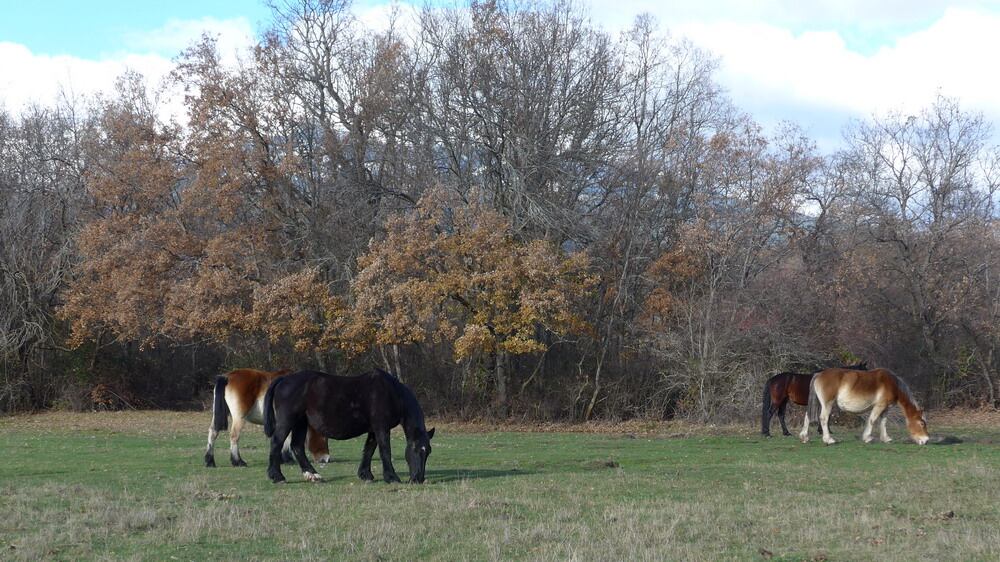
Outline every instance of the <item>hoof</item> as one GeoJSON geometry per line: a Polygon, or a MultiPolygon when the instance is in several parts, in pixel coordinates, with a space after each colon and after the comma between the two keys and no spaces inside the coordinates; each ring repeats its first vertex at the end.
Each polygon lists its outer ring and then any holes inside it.
{"type": "Polygon", "coordinates": [[[827,445],[832,445],[837,443],[837,441],[835,439],[831,438],[829,439],[823,439],[823,442],[827,445]]]}
{"type": "Polygon", "coordinates": [[[881,439],[881,442],[884,443],[890,443],[894,440],[890,438],[886,438],[888,439],[881,439]]]}
{"type": "Polygon", "coordinates": [[[238,459],[231,459],[231,462],[234,467],[246,467],[248,466],[246,462],[242,459],[238,459]]]}
{"type": "Polygon", "coordinates": [[[863,442],[866,443],[872,443],[874,440],[875,439],[869,436],[870,437],[864,438],[863,437],[863,442]]]}
{"type": "Polygon", "coordinates": [[[384,476],[383,478],[385,482],[390,484],[395,483],[401,483],[401,481],[399,477],[395,474],[391,474],[391,475],[384,476]]]}
{"type": "Polygon", "coordinates": [[[286,483],[286,480],[284,476],[279,474],[279,475],[275,476],[271,476],[270,478],[273,484],[282,484],[286,483]]]}
{"type": "Polygon", "coordinates": [[[307,472],[303,472],[303,476],[307,481],[312,482],[321,482],[322,478],[320,474],[316,473],[307,472]]]}
{"type": "Polygon", "coordinates": [[[216,463],[215,462],[214,457],[206,455],[205,460],[205,466],[208,467],[212,468],[216,467],[216,463]]]}
{"type": "Polygon", "coordinates": [[[316,459],[317,462],[323,464],[327,464],[331,462],[331,458],[329,454],[325,455],[322,455],[316,459]]]}
{"type": "Polygon", "coordinates": [[[793,435],[791,433],[786,431],[787,432],[783,432],[783,436],[789,436],[793,435]]]}
{"type": "Polygon", "coordinates": [[[375,480],[374,475],[370,472],[358,473],[358,474],[359,479],[366,482],[372,482],[375,480]]]}

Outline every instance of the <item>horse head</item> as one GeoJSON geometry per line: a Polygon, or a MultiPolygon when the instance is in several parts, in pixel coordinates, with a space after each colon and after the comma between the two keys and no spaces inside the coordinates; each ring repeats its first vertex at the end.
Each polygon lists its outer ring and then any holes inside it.
{"type": "Polygon", "coordinates": [[[926,420],[923,411],[918,409],[912,414],[907,414],[907,428],[911,436],[916,443],[920,445],[924,445],[929,441],[929,437],[926,420]]]}
{"type": "Polygon", "coordinates": [[[431,441],[435,432],[435,427],[427,431],[421,428],[413,432],[411,436],[407,436],[406,457],[409,468],[411,483],[423,483],[425,479],[426,462],[431,452],[431,441]]]}

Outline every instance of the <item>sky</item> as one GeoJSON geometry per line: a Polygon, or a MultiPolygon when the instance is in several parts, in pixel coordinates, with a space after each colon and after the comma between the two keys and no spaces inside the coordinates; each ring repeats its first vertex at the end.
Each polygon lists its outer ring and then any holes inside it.
{"type": "MultiPolygon", "coordinates": [[[[938,94],[959,98],[966,110],[980,111],[1000,127],[1000,73],[996,70],[1000,49],[1000,0],[613,0],[583,0],[592,21],[614,32],[626,29],[639,13],[651,13],[673,38],[686,38],[715,55],[721,64],[716,78],[736,104],[769,128],[787,120],[800,124],[825,152],[840,146],[842,129],[853,119],[863,119],[892,110],[912,113],[930,104],[938,94]]],[[[206,32],[218,36],[221,49],[231,57],[254,42],[270,17],[270,9],[260,0],[173,0],[169,2],[26,0],[0,0],[0,104],[15,112],[34,102],[49,104],[60,95],[79,96],[110,88],[116,76],[126,69],[138,70],[154,82],[170,71],[172,58],[206,32]]],[[[376,26],[385,21],[391,5],[384,0],[360,0],[354,8],[362,20],[376,26]]]]}

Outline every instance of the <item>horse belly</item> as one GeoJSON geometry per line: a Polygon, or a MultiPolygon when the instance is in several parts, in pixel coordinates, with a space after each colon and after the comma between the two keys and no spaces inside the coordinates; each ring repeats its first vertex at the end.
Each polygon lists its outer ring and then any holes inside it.
{"type": "Polygon", "coordinates": [[[864,412],[872,408],[875,401],[875,397],[861,396],[854,395],[849,392],[840,392],[837,397],[837,403],[839,408],[844,411],[854,413],[864,412]]]}
{"type": "Polygon", "coordinates": [[[263,399],[257,399],[254,403],[245,416],[245,420],[253,424],[263,425],[263,399]]]}

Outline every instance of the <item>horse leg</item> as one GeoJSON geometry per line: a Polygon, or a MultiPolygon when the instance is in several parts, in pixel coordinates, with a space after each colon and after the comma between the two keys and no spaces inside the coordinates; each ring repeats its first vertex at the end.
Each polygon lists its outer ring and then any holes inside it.
{"type": "Polygon", "coordinates": [[[240,467],[246,467],[247,465],[240,455],[238,443],[244,422],[243,416],[234,415],[232,425],[230,429],[230,442],[231,462],[233,466],[240,467]]]}
{"type": "Polygon", "coordinates": [[[214,445],[219,433],[213,426],[209,428],[207,446],[205,457],[205,463],[206,467],[216,467],[214,456],[214,445]]]}
{"type": "Polygon", "coordinates": [[[888,407],[887,406],[882,413],[879,419],[880,431],[880,438],[881,442],[885,443],[889,443],[893,440],[888,435],[886,427],[888,407]]]}
{"type": "Polygon", "coordinates": [[[307,481],[318,482],[322,480],[321,476],[309,461],[305,453],[304,447],[309,426],[307,421],[304,417],[293,429],[291,433],[291,448],[295,456],[298,461],[304,477],[307,481]]]}
{"type": "Polygon", "coordinates": [[[282,464],[292,464],[296,460],[293,454],[291,446],[292,434],[290,433],[286,439],[283,445],[282,450],[282,464]]]}
{"type": "Polygon", "coordinates": [[[836,440],[832,438],[829,429],[829,421],[832,411],[832,401],[828,402],[817,396],[820,400],[821,409],[820,418],[823,434],[823,442],[828,445],[836,443],[836,440]]]}
{"type": "Polygon", "coordinates": [[[359,478],[364,481],[374,481],[374,476],[371,471],[371,462],[377,443],[374,433],[369,432],[363,450],[362,458],[357,473],[359,478]]]}
{"type": "Polygon", "coordinates": [[[329,452],[328,441],[326,437],[316,431],[310,426],[307,432],[307,445],[316,462],[324,464],[331,462],[331,458],[329,452]]]}
{"type": "Polygon", "coordinates": [[[786,425],[785,414],[788,401],[786,400],[779,405],[777,412],[782,430],[783,435],[787,436],[791,435],[786,425]]]}
{"type": "Polygon", "coordinates": [[[874,423],[880,419],[884,413],[886,408],[880,404],[876,403],[873,407],[867,420],[862,434],[862,442],[869,443],[873,441],[872,432],[874,423]]]}
{"type": "Polygon", "coordinates": [[[397,483],[401,482],[392,465],[390,439],[390,432],[386,430],[375,431],[375,436],[377,443],[379,452],[383,467],[383,480],[387,483],[397,483]]]}
{"type": "Polygon", "coordinates": [[[808,406],[805,413],[804,412],[803,426],[799,434],[799,437],[802,443],[807,443],[809,439],[809,429],[810,419],[808,406]]]}
{"type": "Polygon", "coordinates": [[[286,481],[281,471],[282,457],[282,449],[291,429],[285,423],[280,423],[276,425],[274,434],[272,436],[269,457],[269,462],[267,474],[273,483],[280,483],[286,481]]]}

